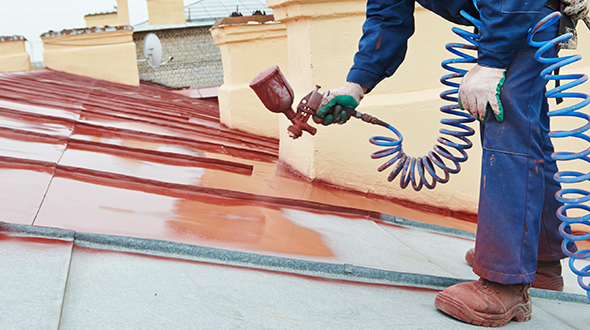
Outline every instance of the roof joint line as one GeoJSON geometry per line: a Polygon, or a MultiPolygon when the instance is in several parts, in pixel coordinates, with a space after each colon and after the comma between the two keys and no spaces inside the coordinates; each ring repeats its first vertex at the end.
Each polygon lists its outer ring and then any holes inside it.
{"type": "Polygon", "coordinates": [[[72,265],[72,261],[74,248],[75,246],[74,242],[72,242],[71,250],[70,251],[69,258],[64,286],[64,288],[62,296],[62,300],[60,308],[60,313],[58,325],[58,329],[60,329],[64,318],[65,304],[65,302],[67,298],[67,294],[70,276],[70,272],[72,265]]]}

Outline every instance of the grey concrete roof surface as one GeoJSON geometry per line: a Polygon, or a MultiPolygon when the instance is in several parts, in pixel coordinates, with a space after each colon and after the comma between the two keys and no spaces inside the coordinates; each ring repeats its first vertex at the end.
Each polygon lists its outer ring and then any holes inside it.
{"type": "MultiPolygon", "coordinates": [[[[196,245],[127,237],[78,233],[71,231],[5,223],[0,224],[0,275],[4,284],[0,294],[0,328],[5,329],[341,329],[382,329],[391,328],[414,329],[466,329],[474,326],[457,321],[438,311],[433,304],[437,292],[444,287],[475,276],[461,257],[473,243],[469,233],[460,236],[438,232],[436,227],[426,228],[405,219],[404,226],[374,225],[390,242],[380,239],[370,242],[365,238],[342,237],[344,231],[355,232],[349,219],[328,215],[290,214],[292,221],[316,223],[315,229],[327,233],[334,228],[334,221],[340,221],[340,228],[328,241],[328,245],[340,251],[350,250],[344,263],[297,259],[204,247],[196,245]],[[386,269],[368,261],[382,259],[386,269]],[[370,253],[366,244],[383,251],[370,253]]],[[[524,323],[510,322],[505,329],[587,329],[589,303],[585,295],[532,290],[534,311],[532,320],[524,323]]],[[[571,276],[566,276],[566,291],[577,292],[571,276]]],[[[356,218],[357,223],[377,223],[356,218]]],[[[392,219],[399,223],[404,219],[392,219]]]]}
{"type": "MultiPolygon", "coordinates": [[[[397,206],[390,201],[306,181],[278,164],[278,142],[223,127],[219,121],[219,110],[215,102],[192,99],[149,84],[131,87],[49,70],[36,71],[0,74],[0,296],[0,329],[390,329],[465,329],[474,327],[455,320],[438,311],[433,304],[438,291],[456,283],[477,278],[463,259],[466,251],[474,245],[473,223],[459,223],[457,219],[397,206]]],[[[507,329],[588,329],[590,301],[569,269],[564,266],[565,292],[532,290],[534,313],[531,322],[508,324],[507,329]]]]}

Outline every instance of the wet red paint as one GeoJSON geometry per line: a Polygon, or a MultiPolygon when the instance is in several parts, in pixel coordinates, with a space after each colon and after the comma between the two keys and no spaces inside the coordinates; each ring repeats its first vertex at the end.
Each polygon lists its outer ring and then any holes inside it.
{"type": "Polygon", "coordinates": [[[208,152],[251,160],[258,160],[272,162],[276,161],[278,157],[277,152],[270,152],[250,149],[243,147],[237,147],[227,146],[222,143],[224,141],[214,142],[209,142],[172,136],[145,133],[145,132],[116,129],[111,127],[93,126],[83,123],[76,126],[71,138],[75,140],[96,142],[121,146],[128,146],[141,145],[144,149],[165,151],[172,150],[177,153],[192,155],[204,152],[208,152]]]}
{"type": "Polygon", "coordinates": [[[377,39],[376,43],[375,50],[379,50],[379,49],[381,45],[382,35],[380,34],[377,39]]]}
{"type": "Polygon", "coordinates": [[[181,182],[186,182],[194,175],[201,176],[201,172],[205,169],[213,169],[251,176],[253,169],[252,165],[201,156],[197,156],[163,151],[146,149],[147,143],[135,146],[124,146],[108,145],[84,141],[70,140],[67,151],[63,154],[60,164],[89,168],[94,168],[99,170],[128,173],[132,174],[137,172],[138,167],[143,167],[141,177],[154,178],[163,175],[180,175],[183,171],[196,172],[185,179],[177,179],[181,182]],[[165,170],[166,166],[170,169],[165,170]],[[131,167],[126,169],[123,167],[131,167]]]}
{"type": "Polygon", "coordinates": [[[254,250],[303,255],[332,256],[331,252],[323,243],[319,234],[294,224],[283,216],[279,205],[250,200],[230,198],[213,194],[193,192],[177,187],[158,186],[152,183],[126,181],[119,178],[94,180],[95,176],[86,178],[68,171],[58,172],[53,179],[51,188],[34,225],[64,228],[76,231],[169,240],[221,248],[238,247],[254,250]]]}
{"type": "Polygon", "coordinates": [[[143,84],[139,87],[130,87],[47,70],[39,70],[25,73],[0,74],[0,207],[5,221],[68,229],[83,232],[161,239],[216,247],[307,256],[332,257],[333,253],[319,233],[295,224],[284,216],[284,209],[295,209],[375,221],[382,213],[474,231],[475,224],[417,209],[412,205],[402,205],[377,196],[339,189],[303,179],[278,162],[278,141],[229,129],[219,124],[217,103],[183,96],[158,86],[143,84]]]}
{"type": "Polygon", "coordinates": [[[34,135],[29,132],[16,132],[4,129],[0,129],[0,155],[4,157],[42,161],[53,163],[57,162],[66,148],[66,140],[59,139],[52,137],[34,135]]]}
{"type": "Polygon", "coordinates": [[[0,195],[1,221],[21,224],[32,225],[35,215],[40,207],[54,172],[54,168],[23,163],[9,162],[4,162],[0,161],[0,195]]]}

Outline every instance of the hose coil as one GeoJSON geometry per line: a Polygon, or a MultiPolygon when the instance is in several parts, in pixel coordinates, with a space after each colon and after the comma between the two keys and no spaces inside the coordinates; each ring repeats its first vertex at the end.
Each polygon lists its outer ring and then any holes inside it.
{"type": "MultiPolygon", "coordinates": [[[[461,142],[456,143],[443,136],[438,138],[439,145],[434,146],[427,156],[417,157],[410,157],[402,149],[403,138],[400,132],[392,126],[384,122],[379,123],[393,132],[397,137],[374,136],[369,140],[372,144],[388,148],[372,153],[371,158],[376,159],[393,156],[377,169],[380,173],[395,164],[388,177],[388,181],[393,181],[401,172],[400,185],[404,190],[411,181],[414,190],[419,191],[424,186],[429,189],[433,189],[438,181],[442,184],[448,182],[450,175],[460,172],[460,164],[468,159],[466,150],[473,146],[468,137],[474,135],[475,130],[465,124],[475,120],[469,113],[459,110],[457,93],[460,84],[450,80],[462,78],[468,71],[453,65],[478,62],[476,58],[465,53],[461,50],[477,50],[480,36],[454,27],[452,31],[470,44],[452,43],[446,44],[446,50],[460,57],[443,61],[441,66],[451,72],[441,78],[441,83],[452,88],[440,94],[441,98],[454,104],[442,106],[439,111],[459,117],[452,119],[442,119],[440,123],[461,130],[441,129],[439,133],[455,138],[461,142]],[[461,156],[454,156],[446,147],[455,149],[461,156]],[[452,167],[446,166],[443,157],[455,165],[452,167]],[[438,175],[435,165],[443,172],[442,176],[438,175]],[[431,177],[427,181],[427,172],[431,177]]],[[[581,55],[550,58],[542,57],[545,52],[572,38],[572,34],[568,33],[547,41],[537,41],[533,40],[535,34],[558,22],[561,17],[560,12],[554,12],[544,18],[533,28],[529,31],[527,41],[533,47],[539,48],[535,55],[535,60],[550,65],[540,73],[545,80],[569,80],[569,82],[548,91],[545,97],[558,99],[573,98],[582,99],[579,103],[560,109],[549,111],[548,117],[571,117],[580,118],[586,121],[584,125],[570,130],[552,131],[548,134],[552,138],[576,138],[590,143],[590,137],[584,133],[590,129],[590,115],[578,111],[590,104],[590,96],[584,93],[570,92],[566,91],[587,81],[588,77],[584,74],[551,74],[559,69],[582,59],[581,55]]],[[[578,284],[586,291],[590,300],[590,285],[583,283],[584,277],[590,277],[590,264],[580,269],[576,268],[575,261],[590,258],[590,249],[578,251],[569,251],[568,246],[575,246],[574,242],[590,240],[590,234],[582,231],[572,232],[572,224],[590,227],[590,205],[584,204],[590,200],[590,192],[579,188],[563,188],[556,193],[555,198],[564,205],[557,210],[557,217],[562,221],[559,230],[563,238],[562,250],[570,258],[569,267],[578,277],[578,284]],[[582,212],[583,216],[568,216],[567,210],[582,212]]],[[[579,183],[590,180],[590,174],[574,171],[561,171],[555,174],[555,180],[561,184],[579,183]]],[[[555,152],[550,156],[557,161],[567,161],[580,160],[590,163],[590,146],[581,152],[555,152]]],[[[482,23],[462,10],[462,15],[480,29],[482,23]]]]}
{"type": "MultiPolygon", "coordinates": [[[[391,183],[401,172],[400,183],[400,188],[405,189],[411,181],[414,190],[419,191],[424,186],[429,189],[435,188],[437,182],[443,184],[449,181],[450,175],[458,173],[461,169],[460,164],[468,159],[467,151],[473,144],[468,138],[475,134],[475,130],[467,125],[475,120],[469,113],[459,110],[457,93],[460,84],[451,80],[460,79],[468,72],[453,65],[468,63],[477,63],[477,58],[467,54],[460,50],[470,50],[477,51],[479,35],[462,30],[455,27],[451,30],[470,44],[452,43],[446,44],[446,50],[460,57],[442,61],[442,68],[452,72],[440,78],[441,83],[452,88],[440,94],[440,98],[454,103],[440,107],[441,112],[459,117],[451,119],[442,119],[441,124],[452,127],[450,129],[444,128],[438,131],[443,135],[437,138],[438,143],[426,156],[418,157],[410,157],[403,151],[402,146],[403,137],[399,131],[387,123],[383,125],[389,129],[395,134],[397,138],[378,136],[370,138],[370,143],[388,148],[373,153],[370,158],[377,159],[392,156],[389,160],[379,167],[377,171],[381,172],[395,164],[387,179],[391,183]],[[452,137],[456,142],[444,136],[452,137]],[[448,150],[455,149],[454,153],[448,150]]],[[[462,15],[477,27],[481,27],[481,22],[462,11],[462,15]]]]}
{"type": "MultiPolygon", "coordinates": [[[[543,18],[528,34],[528,43],[533,47],[539,48],[535,54],[535,59],[541,63],[550,64],[540,75],[547,80],[565,80],[570,82],[545,92],[547,97],[559,99],[572,98],[581,99],[579,103],[560,109],[548,111],[548,117],[571,117],[580,118],[586,121],[584,125],[570,130],[551,131],[548,135],[552,138],[576,138],[590,143],[590,137],[584,133],[590,129],[590,116],[585,113],[579,111],[590,103],[590,96],[584,93],[566,91],[587,81],[588,77],[584,74],[552,74],[557,70],[580,60],[582,55],[575,55],[551,58],[543,57],[544,53],[573,37],[572,33],[568,33],[547,41],[537,41],[533,40],[536,33],[545,29],[550,26],[559,22],[561,15],[558,11],[543,18]]],[[[564,239],[562,245],[563,252],[570,258],[569,266],[573,273],[578,275],[578,283],[586,292],[590,300],[590,286],[583,282],[584,277],[590,277],[590,264],[578,270],[574,264],[576,260],[590,258],[590,249],[579,251],[571,251],[567,246],[573,247],[575,242],[589,240],[590,233],[572,233],[572,224],[576,224],[590,228],[590,206],[584,203],[590,201],[590,192],[579,188],[563,188],[554,195],[558,201],[565,204],[556,211],[557,216],[562,222],[559,228],[560,233],[564,239]],[[568,210],[584,213],[584,216],[568,216],[568,210]]],[[[555,180],[561,184],[581,183],[590,179],[590,173],[585,173],[574,171],[560,171],[554,175],[555,180]]],[[[554,152],[551,156],[554,160],[566,162],[580,160],[590,163],[590,147],[580,152],[554,152]]]]}

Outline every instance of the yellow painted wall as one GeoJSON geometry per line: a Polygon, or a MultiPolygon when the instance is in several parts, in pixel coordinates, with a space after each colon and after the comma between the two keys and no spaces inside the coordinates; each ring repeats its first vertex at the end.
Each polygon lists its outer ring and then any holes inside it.
{"type": "MultiPolygon", "coordinates": [[[[287,26],[290,81],[295,93],[295,104],[317,85],[322,85],[322,92],[327,88],[343,85],[348,69],[352,64],[352,57],[360,36],[360,25],[364,19],[366,2],[358,0],[330,1],[317,1],[309,0],[295,1],[267,0],[267,5],[272,9],[276,20],[283,22],[287,26]]],[[[318,165],[317,154],[321,147],[318,143],[324,130],[320,129],[314,138],[306,134],[294,141],[289,138],[286,130],[290,123],[282,114],[280,120],[280,158],[303,175],[312,179],[318,178],[316,172],[318,165]]]]}
{"type": "Polygon", "coordinates": [[[22,71],[31,70],[31,66],[30,57],[26,52],[25,47],[25,42],[24,38],[21,40],[12,40],[0,41],[0,72],[17,71],[22,71]]]}
{"type": "Polygon", "coordinates": [[[129,11],[128,6],[128,0],[117,0],[117,8],[118,24],[119,26],[123,26],[130,25],[129,11]]]}
{"type": "MultiPolygon", "coordinates": [[[[450,182],[430,190],[424,188],[419,192],[399,188],[399,177],[392,183],[387,181],[388,172],[378,173],[377,169],[385,160],[371,160],[370,154],[381,149],[369,143],[369,138],[376,135],[393,136],[388,130],[352,119],[346,125],[318,126],[318,132],[314,138],[307,134],[295,141],[287,136],[286,128],[291,123],[280,115],[280,159],[305,176],[347,188],[457,211],[476,213],[479,194],[481,155],[478,124],[470,124],[478,131],[471,139],[475,146],[468,151],[470,159],[461,165],[462,171],[451,176],[450,182]]],[[[452,24],[417,6],[416,13],[416,32],[409,42],[409,49],[405,61],[394,76],[380,83],[362,102],[358,110],[369,113],[395,126],[404,136],[403,148],[409,156],[423,156],[433,149],[442,126],[439,120],[444,117],[438,108],[449,103],[438,98],[441,92],[448,89],[439,82],[440,77],[448,73],[439,65],[443,60],[457,57],[444,49],[446,43],[465,41],[451,32],[452,24]]],[[[276,19],[287,25],[290,81],[295,90],[296,102],[317,84],[322,85],[322,91],[342,86],[353,61],[365,16],[366,1],[356,0],[326,1],[300,0],[267,0],[267,5],[272,8],[276,19]]],[[[555,141],[556,148],[563,150],[582,150],[588,147],[586,142],[573,141],[555,141]]],[[[579,32],[581,48],[575,53],[590,54],[590,35],[582,27],[579,32]]],[[[565,70],[590,74],[590,58],[565,70]]],[[[552,128],[573,127],[572,120],[552,120],[552,128]]],[[[559,164],[563,168],[577,168],[588,173],[589,167],[585,164],[559,164]]],[[[590,93],[590,82],[578,90],[590,93]]],[[[551,102],[552,109],[556,108],[555,103],[551,102]]]]}
{"type": "Polygon", "coordinates": [[[139,86],[139,77],[135,45],[132,38],[133,31],[130,26],[123,29],[110,28],[108,32],[98,28],[93,31],[104,31],[75,34],[70,34],[66,31],[52,34],[47,33],[42,36],[44,44],[44,62],[46,67],[51,69],[108,81],[135,86],[139,86]]]}
{"type": "Polygon", "coordinates": [[[279,138],[279,117],[265,108],[248,85],[257,74],[265,69],[274,65],[279,65],[284,75],[288,77],[287,47],[286,28],[284,24],[275,22],[274,23],[225,25],[212,28],[211,32],[214,40],[220,47],[222,58],[224,74],[224,84],[219,88],[218,95],[221,122],[229,127],[259,135],[275,138],[279,138]]]}
{"type": "Polygon", "coordinates": [[[130,25],[128,5],[128,0],[117,0],[117,11],[109,13],[95,14],[85,15],[84,18],[86,22],[86,27],[93,27],[116,26],[123,26],[130,25]]]}
{"type": "Polygon", "coordinates": [[[160,25],[178,23],[183,23],[186,21],[185,17],[183,0],[147,0],[149,20],[149,25],[160,25]]]}
{"type": "Polygon", "coordinates": [[[118,15],[116,11],[111,13],[85,15],[84,18],[86,23],[86,27],[94,27],[115,26],[119,25],[118,15]]]}

